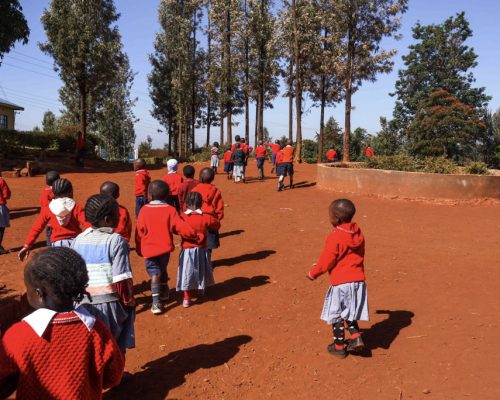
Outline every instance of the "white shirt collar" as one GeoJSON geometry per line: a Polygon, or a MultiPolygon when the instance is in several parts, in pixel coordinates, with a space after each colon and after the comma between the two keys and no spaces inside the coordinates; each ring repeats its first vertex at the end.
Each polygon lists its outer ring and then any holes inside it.
{"type": "Polygon", "coordinates": [[[164,201],[160,200],[153,200],[148,203],[149,204],[153,205],[164,204],[168,204],[164,201]]]}
{"type": "MultiPolygon", "coordinates": [[[[30,326],[35,332],[41,338],[52,320],[58,313],[52,310],[44,308],[40,308],[27,316],[22,320],[30,325],[30,326]]],[[[89,332],[92,330],[96,322],[96,318],[89,313],[85,308],[80,307],[73,311],[77,315],[87,328],[89,332]]]]}
{"type": "Polygon", "coordinates": [[[186,213],[184,214],[189,215],[193,213],[196,213],[202,215],[203,213],[201,209],[199,209],[193,210],[189,209],[184,212],[186,213]]]}

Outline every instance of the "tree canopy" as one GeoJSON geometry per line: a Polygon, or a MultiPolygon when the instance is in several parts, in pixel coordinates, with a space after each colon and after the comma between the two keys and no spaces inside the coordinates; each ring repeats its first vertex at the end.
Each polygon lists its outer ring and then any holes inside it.
{"type": "Polygon", "coordinates": [[[2,60],[3,56],[11,50],[17,41],[19,41],[27,45],[30,32],[27,22],[22,11],[22,8],[18,0],[0,0],[0,61],[2,60]]]}

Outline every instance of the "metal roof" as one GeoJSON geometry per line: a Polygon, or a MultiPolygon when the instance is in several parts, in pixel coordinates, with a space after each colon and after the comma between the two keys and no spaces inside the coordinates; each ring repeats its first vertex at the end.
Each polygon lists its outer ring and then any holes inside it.
{"type": "Polygon", "coordinates": [[[0,105],[4,106],[8,108],[11,108],[15,110],[19,110],[23,111],[24,109],[24,108],[11,102],[4,99],[0,98],[0,105]]]}

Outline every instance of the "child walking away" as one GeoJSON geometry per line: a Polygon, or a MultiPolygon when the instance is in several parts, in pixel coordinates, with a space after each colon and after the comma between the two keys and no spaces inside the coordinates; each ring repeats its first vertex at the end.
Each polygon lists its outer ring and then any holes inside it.
{"type": "Polygon", "coordinates": [[[153,314],[162,314],[162,302],[168,300],[169,294],[167,268],[171,252],[174,251],[173,233],[180,235],[183,239],[198,242],[203,240],[188,224],[181,219],[175,208],[167,204],[169,189],[166,183],[160,180],[156,180],[151,183],[149,190],[150,203],[143,207],[138,217],[135,237],[137,254],[145,258],[146,271],[151,278],[152,306],[151,310],[153,314]]]}
{"type": "Polygon", "coordinates": [[[245,157],[246,157],[244,152],[239,143],[236,143],[235,149],[232,155],[233,167],[233,172],[234,182],[237,183],[245,179],[244,174],[245,157]]]}
{"type": "Polygon", "coordinates": [[[28,302],[35,311],[7,330],[0,344],[0,398],[6,398],[16,390],[18,399],[101,399],[103,390],[116,386],[120,383],[124,367],[124,359],[115,340],[105,325],[82,308],[74,309],[74,304],[80,301],[86,293],[85,289],[89,280],[84,260],[74,251],[68,248],[50,248],[41,251],[32,258],[25,268],[24,275],[28,302]]]}
{"type": "Polygon", "coordinates": [[[282,161],[280,165],[279,178],[278,187],[278,191],[281,191],[284,187],[284,179],[288,174],[290,182],[290,189],[293,189],[293,185],[294,167],[293,163],[294,151],[295,150],[292,146],[292,142],[288,141],[286,146],[282,150],[283,155],[282,157],[282,161]]]}
{"type": "Polygon", "coordinates": [[[276,158],[281,149],[280,143],[278,139],[277,139],[274,144],[270,143],[266,143],[265,147],[266,146],[271,148],[271,153],[272,153],[271,157],[272,165],[271,173],[273,173],[275,171],[276,165],[276,158]]]}
{"type": "Polygon", "coordinates": [[[174,159],[167,160],[167,167],[168,173],[163,177],[163,181],[167,184],[170,192],[167,201],[167,203],[174,207],[178,212],[180,211],[179,194],[179,190],[183,182],[183,178],[177,173],[178,165],[178,161],[174,159]]]}
{"type": "MultiPolygon", "coordinates": [[[[201,210],[206,213],[209,213],[215,216],[220,222],[224,216],[224,204],[220,190],[212,184],[214,177],[213,171],[209,168],[203,168],[200,173],[200,184],[193,189],[193,192],[197,192],[201,194],[202,198],[202,205],[201,210]]],[[[213,249],[220,247],[219,234],[219,230],[213,230],[209,229],[207,233],[207,248],[210,258],[213,249]]]]}
{"type": "Polygon", "coordinates": [[[3,240],[5,231],[5,228],[10,227],[10,216],[9,211],[7,207],[7,202],[11,197],[11,192],[5,180],[0,176],[0,255],[6,254],[7,252],[2,245],[3,240]]]}
{"type": "MultiPolygon", "coordinates": [[[[188,240],[183,240],[182,245],[182,250],[179,257],[179,262],[177,284],[177,291],[184,291],[183,307],[189,307],[191,304],[191,296],[190,291],[199,290],[202,294],[206,288],[214,284],[213,270],[207,248],[206,240],[202,243],[192,242],[188,240]]],[[[202,200],[200,193],[196,192],[191,192],[186,199],[186,205],[187,209],[181,216],[197,233],[207,237],[207,230],[218,231],[220,227],[220,222],[212,215],[205,213],[201,210],[202,200]]]]}
{"type": "Polygon", "coordinates": [[[214,141],[213,146],[211,149],[211,167],[214,171],[215,174],[217,174],[217,170],[219,165],[219,143],[214,141]]]}
{"type": "MultiPolygon", "coordinates": [[[[60,174],[56,171],[50,171],[46,173],[46,185],[43,190],[41,196],[40,200],[40,204],[41,208],[48,207],[50,203],[55,197],[52,190],[52,186],[54,182],[58,179],[60,179],[60,174]]],[[[46,228],[46,242],[47,246],[51,246],[51,236],[52,228],[49,223],[46,228]]]]}
{"type": "Polygon", "coordinates": [[[283,182],[285,172],[281,170],[283,161],[283,152],[280,150],[276,155],[275,160],[276,176],[278,176],[279,177],[278,184],[278,191],[281,191],[283,187],[283,182]],[[281,177],[282,175],[283,177],[282,179],[281,177]]]}
{"type": "Polygon", "coordinates": [[[95,194],[88,199],[85,208],[85,216],[92,226],[76,237],[71,247],[80,254],[85,262],[89,278],[88,289],[90,296],[86,296],[81,300],[79,309],[83,308],[104,323],[110,330],[116,340],[121,351],[125,354],[126,348],[135,348],[134,321],[135,317],[132,275],[129,257],[129,247],[124,238],[113,231],[119,220],[119,207],[115,199],[110,196],[102,194],[95,194]]]}
{"type": "Polygon", "coordinates": [[[232,151],[228,148],[224,154],[224,171],[226,174],[228,180],[231,179],[233,170],[232,151]]]}
{"type": "Polygon", "coordinates": [[[369,319],[368,310],[367,290],[365,282],[364,265],[365,242],[363,234],[357,224],[351,221],[356,211],[355,206],[349,199],[337,199],[330,204],[329,211],[330,221],[334,228],[327,238],[324,249],[316,266],[311,270],[307,276],[311,281],[328,271],[331,285],[326,295],[321,318],[333,326],[333,336],[334,342],[327,347],[328,352],[340,358],[346,357],[348,351],[361,351],[364,347],[357,321],[369,319]],[[351,337],[346,349],[344,330],[346,325],[351,337]]]}
{"type": "Polygon", "coordinates": [[[255,157],[257,161],[258,175],[258,179],[263,181],[264,177],[264,165],[265,159],[268,153],[268,152],[266,148],[263,144],[263,140],[260,140],[258,145],[255,150],[255,157]]]}
{"type": "Polygon", "coordinates": [[[195,168],[191,165],[186,165],[183,169],[184,180],[179,190],[179,196],[180,210],[185,212],[185,200],[187,196],[192,190],[195,187],[199,184],[198,180],[194,179],[195,172],[195,168]]]}
{"type": "Polygon", "coordinates": [[[150,173],[146,169],[146,163],[144,159],[140,158],[134,162],[135,179],[134,188],[134,193],[136,200],[135,214],[137,219],[140,210],[147,202],[148,188],[151,181],[150,173]]]}
{"type": "Polygon", "coordinates": [[[22,262],[28,255],[39,235],[48,224],[52,225],[51,242],[52,247],[70,247],[74,238],[82,232],[82,228],[85,229],[90,225],[86,222],[84,209],[73,200],[73,187],[69,180],[63,178],[55,181],[52,186],[55,199],[50,202],[49,206],[41,209],[40,213],[31,228],[25,240],[25,244],[19,253],[19,258],[22,262]]]}
{"type": "MultiPolygon", "coordinates": [[[[130,242],[132,231],[132,222],[128,209],[118,203],[119,209],[119,220],[117,225],[114,231],[119,234],[128,242],[130,242]]],[[[100,194],[105,194],[112,197],[116,200],[120,197],[120,190],[119,185],[115,183],[110,181],[106,181],[101,185],[100,190],[100,194]]]]}

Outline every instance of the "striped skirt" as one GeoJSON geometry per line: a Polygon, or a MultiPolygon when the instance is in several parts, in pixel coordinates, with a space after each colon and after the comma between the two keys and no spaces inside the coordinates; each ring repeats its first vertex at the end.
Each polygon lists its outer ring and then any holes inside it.
{"type": "Polygon", "coordinates": [[[10,216],[9,211],[6,205],[0,205],[0,228],[3,228],[10,227],[10,216]]]}
{"type": "Polygon", "coordinates": [[[204,289],[215,284],[212,267],[207,250],[203,248],[190,248],[188,249],[182,249],[179,257],[179,261],[177,283],[177,291],[204,289]]]}
{"type": "Polygon", "coordinates": [[[331,286],[328,291],[324,303],[321,318],[329,324],[334,324],[342,320],[351,321],[364,320],[369,321],[368,307],[367,290],[365,282],[351,282],[333,286],[331,286]]]}

